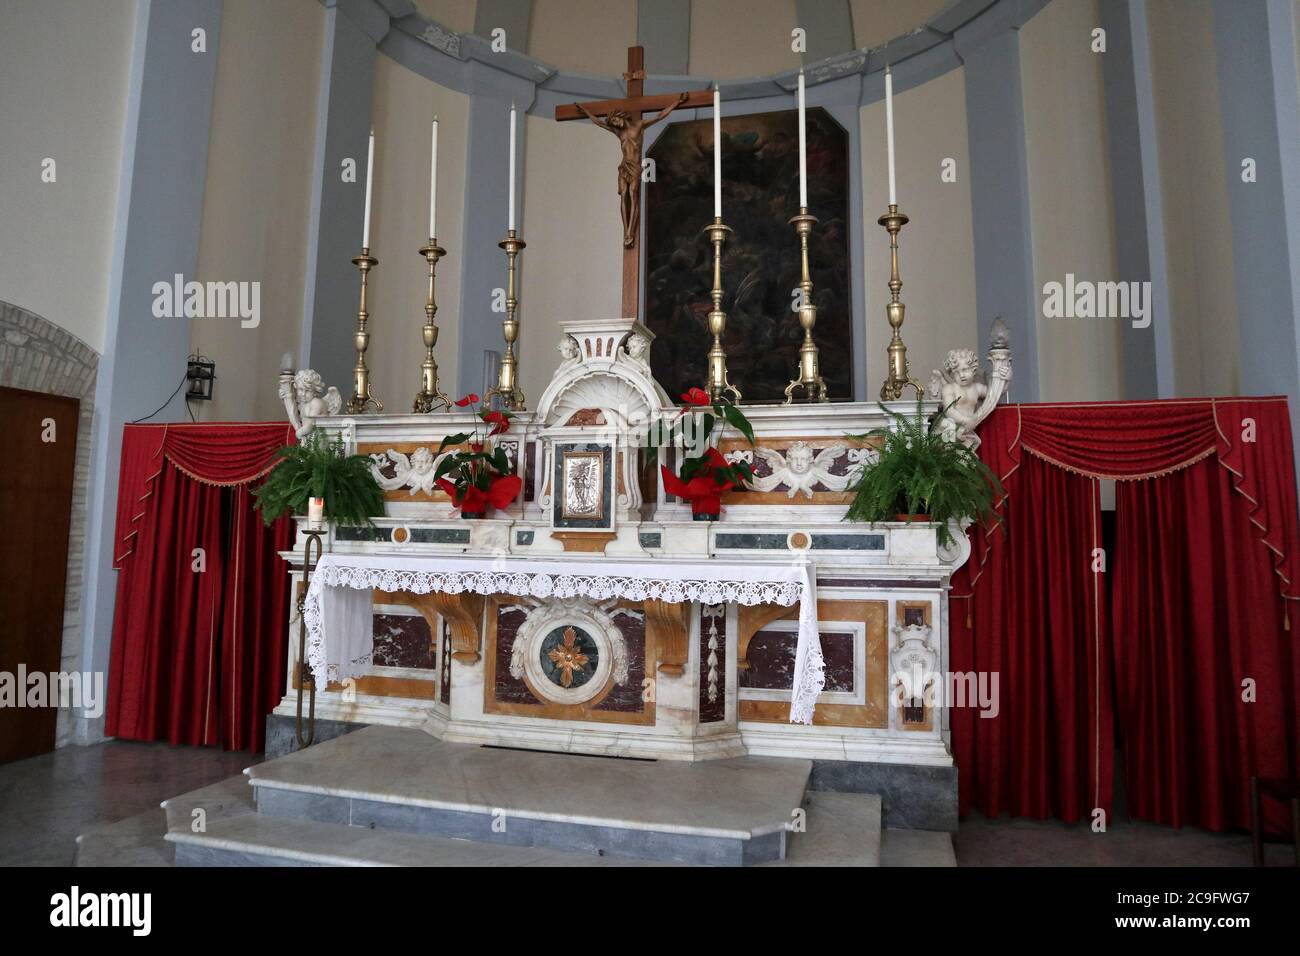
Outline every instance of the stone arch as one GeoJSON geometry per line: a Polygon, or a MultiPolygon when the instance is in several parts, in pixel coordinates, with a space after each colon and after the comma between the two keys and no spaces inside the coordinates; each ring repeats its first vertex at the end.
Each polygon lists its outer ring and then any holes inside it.
{"type": "MultiPolygon", "coordinates": [[[[83,582],[93,404],[100,355],[84,342],[47,319],[12,304],[0,300],[0,386],[74,398],[80,400],[65,595],[60,670],[80,670],[83,644],[81,605],[83,582]]],[[[73,712],[61,707],[57,721],[56,746],[64,746],[72,738],[73,712]]]]}

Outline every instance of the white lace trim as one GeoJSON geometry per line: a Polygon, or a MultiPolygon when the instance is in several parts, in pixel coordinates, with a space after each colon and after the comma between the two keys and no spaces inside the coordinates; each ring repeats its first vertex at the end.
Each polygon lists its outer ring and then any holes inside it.
{"type": "MultiPolygon", "coordinates": [[[[810,565],[802,565],[800,576],[790,580],[791,567],[771,566],[769,580],[729,578],[710,579],[608,574],[580,574],[514,570],[504,571],[404,570],[345,563],[347,556],[325,555],[313,575],[304,604],[308,663],[320,687],[365,675],[372,665],[372,633],[360,635],[361,647],[334,648],[342,658],[349,651],[361,651],[339,661],[330,653],[331,635],[327,635],[322,600],[324,587],[368,591],[375,589],[391,592],[505,594],[538,598],[579,596],[595,599],[658,600],[671,603],[698,602],[707,606],[727,603],[801,605],[790,722],[811,724],[814,705],[825,684],[824,663],[815,614],[816,596],[810,565]]],[[[742,572],[761,579],[766,568],[746,567],[742,572]]]]}
{"type": "MultiPolygon", "coordinates": [[[[800,677],[792,694],[790,717],[791,723],[812,724],[814,710],[817,699],[825,685],[825,667],[819,637],[807,650],[800,677]]],[[[796,661],[796,670],[800,670],[798,661],[796,661]]]]}

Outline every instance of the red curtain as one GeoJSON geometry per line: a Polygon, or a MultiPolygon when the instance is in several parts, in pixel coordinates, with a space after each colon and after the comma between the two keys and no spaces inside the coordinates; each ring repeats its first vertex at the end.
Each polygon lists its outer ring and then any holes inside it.
{"type": "Polygon", "coordinates": [[[128,425],[124,430],[117,522],[117,567],[119,574],[109,681],[107,733],[118,737],[261,751],[264,747],[264,719],[283,694],[289,592],[286,570],[276,552],[290,547],[292,530],[287,517],[267,528],[253,509],[249,484],[268,471],[276,448],[294,441],[291,427],[280,424],[128,425]]]}
{"type": "Polygon", "coordinates": [[[1287,631],[1300,580],[1295,481],[1288,411],[1284,397],[1000,407],[981,427],[981,456],[1005,481],[1001,526],[973,531],[973,556],[954,578],[953,670],[1002,670],[1002,716],[987,722],[968,709],[952,711],[954,752],[960,768],[962,810],[1072,818],[1079,804],[1060,777],[1077,786],[1083,755],[1091,764],[1088,779],[1100,808],[1109,804],[1109,669],[1114,671],[1114,695],[1132,817],[1213,828],[1248,825],[1248,776],[1296,776],[1298,767],[1300,658],[1287,631]],[[1105,575],[1091,573],[1097,498],[1084,507],[1084,490],[1101,478],[1117,479],[1117,541],[1105,575]],[[1087,722],[1065,701],[1066,714],[1051,711],[1042,698],[1061,694],[1061,688],[1094,694],[1087,722]],[[1099,650],[1089,683],[1061,663],[1063,653],[1078,643],[1099,650]],[[1248,678],[1254,701],[1242,700],[1248,678]],[[1044,587],[1052,612],[1043,613],[1044,587]],[[1114,592],[1107,603],[1103,578],[1114,592]]]}
{"type": "Polygon", "coordinates": [[[982,427],[982,455],[1002,480],[1006,495],[999,504],[1000,524],[973,532],[973,555],[955,577],[953,608],[950,626],[950,659],[953,671],[998,675],[997,716],[982,716],[975,707],[954,707],[949,716],[958,764],[961,813],[975,807],[991,817],[1004,812],[1041,819],[1054,816],[1072,822],[1089,818],[1094,807],[1110,811],[1112,712],[1102,574],[1093,570],[1093,549],[1100,547],[1100,518],[1097,482],[1031,457],[1018,458],[1019,420],[999,409],[982,427]]]}
{"type": "MultiPolygon", "coordinates": [[[[1289,575],[1295,552],[1295,493],[1279,480],[1292,472],[1292,447],[1285,405],[1275,402],[1226,402],[1216,404],[1216,455],[1154,481],[1123,482],[1117,487],[1114,626],[1116,635],[1116,678],[1131,816],[1176,826],[1188,824],[1219,830],[1250,825],[1248,782],[1250,775],[1296,777],[1300,719],[1300,658],[1288,629],[1289,575]]],[[[1270,830],[1286,830],[1285,808],[1264,803],[1270,830]]]]}

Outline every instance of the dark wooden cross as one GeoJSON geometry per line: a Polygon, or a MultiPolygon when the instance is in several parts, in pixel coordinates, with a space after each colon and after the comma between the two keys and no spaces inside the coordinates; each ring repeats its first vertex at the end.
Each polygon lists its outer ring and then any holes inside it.
{"type": "Polygon", "coordinates": [[[622,317],[638,317],[639,257],[638,237],[640,216],[643,139],[644,130],[664,118],[676,108],[695,108],[712,105],[712,92],[708,90],[644,96],[644,47],[635,46],[628,49],[628,71],[623,74],[628,94],[624,99],[588,102],[557,106],[554,117],[558,121],[588,119],[619,137],[622,153],[618,170],[618,188],[624,232],[623,239],[622,317]],[[657,110],[659,114],[649,121],[642,120],[643,114],[657,110]]]}

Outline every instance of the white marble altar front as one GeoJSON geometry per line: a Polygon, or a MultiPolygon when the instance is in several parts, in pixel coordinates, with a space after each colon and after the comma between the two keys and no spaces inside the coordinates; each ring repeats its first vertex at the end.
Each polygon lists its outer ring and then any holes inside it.
{"type": "MultiPolygon", "coordinates": [[[[860,436],[888,421],[878,405],[863,403],[744,407],[757,435],[754,449],[729,429],[719,447],[725,455],[748,455],[756,467],[752,488],[727,494],[717,522],[694,521],[688,505],[667,495],[639,444],[651,421],[678,411],[650,376],[646,355],[653,336],[636,322],[622,320],[564,325],[563,362],[535,410],[518,414],[503,440],[525,489],[508,509],[483,520],[464,520],[431,481],[441,437],[466,430],[463,414],[332,416],[315,421],[373,460],[388,503],[373,532],[333,527],[326,538],[326,566],[370,563],[392,569],[493,568],[500,572],[653,573],[654,569],[698,565],[698,579],[726,580],[745,568],[807,569],[815,587],[816,624],[826,677],[809,725],[790,721],[801,602],[741,603],[606,596],[379,588],[366,608],[408,648],[400,653],[378,641],[363,673],[343,675],[318,693],[317,716],[323,720],[419,727],[443,740],[547,750],[689,760],[756,755],[950,767],[942,700],[895,700],[897,680],[921,656],[939,688],[947,668],[948,599],[950,576],[969,555],[964,534],[950,551],[940,550],[934,526],[900,523],[866,525],[843,522],[852,477],[875,452],[860,436]],[[540,642],[572,621],[598,662],[588,687],[573,690],[547,680],[536,664],[540,642]],[[598,455],[601,502],[587,496],[579,512],[565,511],[565,454],[598,455]]],[[[293,716],[298,693],[292,676],[277,714],[293,716]]],[[[285,556],[300,578],[301,542],[285,556]]],[[[665,448],[659,458],[672,466],[675,452],[665,448]]],[[[914,414],[914,401],[890,406],[914,414]]]]}

